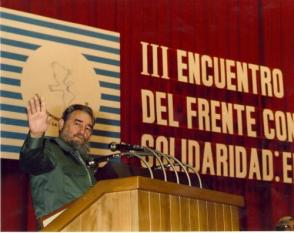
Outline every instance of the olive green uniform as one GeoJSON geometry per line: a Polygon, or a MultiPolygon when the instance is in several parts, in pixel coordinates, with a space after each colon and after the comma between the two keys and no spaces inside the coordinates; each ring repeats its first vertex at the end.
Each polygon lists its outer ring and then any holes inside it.
{"type": "Polygon", "coordinates": [[[60,138],[51,138],[43,137],[38,139],[33,138],[28,135],[20,152],[20,166],[23,171],[30,174],[30,181],[32,192],[33,201],[36,217],[39,218],[52,212],[62,207],[66,204],[83,195],[89,188],[95,184],[95,178],[92,170],[87,167],[85,162],[88,156],[79,152],[60,138]]]}

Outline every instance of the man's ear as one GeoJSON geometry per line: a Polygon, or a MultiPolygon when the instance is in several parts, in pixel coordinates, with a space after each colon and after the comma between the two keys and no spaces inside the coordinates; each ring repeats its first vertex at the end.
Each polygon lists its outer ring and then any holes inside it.
{"type": "Polygon", "coordinates": [[[63,129],[64,125],[64,120],[62,119],[61,118],[58,122],[59,131],[61,131],[63,129]]]}

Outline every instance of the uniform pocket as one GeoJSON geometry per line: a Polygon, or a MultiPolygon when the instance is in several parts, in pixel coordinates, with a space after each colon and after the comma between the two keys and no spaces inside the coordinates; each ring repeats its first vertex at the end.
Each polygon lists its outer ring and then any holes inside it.
{"type": "Polygon", "coordinates": [[[87,174],[85,170],[84,172],[84,169],[69,167],[71,166],[65,166],[62,168],[63,174],[63,178],[64,186],[63,188],[66,196],[72,199],[80,197],[87,189],[87,174]]]}

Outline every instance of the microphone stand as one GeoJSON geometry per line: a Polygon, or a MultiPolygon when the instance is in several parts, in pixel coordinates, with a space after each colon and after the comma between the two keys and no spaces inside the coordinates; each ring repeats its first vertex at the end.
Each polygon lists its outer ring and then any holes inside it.
{"type": "Polygon", "coordinates": [[[192,166],[188,164],[184,164],[185,166],[189,168],[194,172],[197,177],[200,189],[201,188],[202,189],[203,188],[201,179],[199,174],[192,166]]]}
{"type": "Polygon", "coordinates": [[[176,158],[166,154],[156,151],[164,157],[169,161],[169,163],[175,172],[176,174],[177,179],[177,183],[179,184],[179,180],[178,175],[175,169],[175,168],[172,163],[168,158],[170,158],[177,162],[183,169],[186,175],[188,180],[189,186],[191,186],[191,179],[187,169],[185,167],[189,168],[194,172],[197,177],[200,189],[201,188],[203,188],[201,179],[199,174],[191,165],[182,163],[181,161],[176,158]]]}
{"type": "Polygon", "coordinates": [[[148,147],[141,147],[140,151],[135,150],[135,149],[122,152],[106,156],[103,158],[101,158],[105,156],[101,156],[100,158],[94,158],[93,157],[91,161],[88,161],[88,165],[93,165],[93,163],[98,163],[103,161],[107,161],[112,158],[115,157],[121,157],[122,155],[126,155],[131,157],[135,157],[141,160],[147,168],[150,174],[151,179],[155,179],[151,168],[144,158],[141,157],[145,156],[149,156],[153,155],[158,161],[160,165],[158,166],[152,167],[156,169],[160,167],[163,173],[164,179],[164,181],[167,181],[167,176],[166,171],[165,169],[169,167],[170,168],[171,166],[176,176],[176,180],[177,184],[180,184],[179,176],[177,171],[176,170],[175,166],[180,166],[183,170],[186,176],[188,181],[188,185],[191,186],[191,179],[187,169],[191,169],[195,174],[198,180],[199,186],[201,189],[202,187],[202,182],[199,174],[198,173],[191,165],[182,163],[180,160],[175,157],[170,156],[172,155],[165,154],[159,151],[152,149],[148,147]],[[169,163],[164,165],[161,158],[162,157],[169,163]]]}
{"type": "Polygon", "coordinates": [[[176,161],[179,166],[182,167],[187,177],[189,187],[190,185],[191,187],[191,180],[187,170],[182,162],[180,161],[176,158],[169,155],[164,155],[166,156],[175,161],[176,161]]]}
{"type": "MultiPolygon", "coordinates": [[[[170,167],[172,167],[176,177],[177,184],[180,184],[179,177],[175,167],[172,162],[167,155],[155,150],[153,150],[155,154],[156,153],[157,153],[163,157],[168,161],[170,167]]],[[[167,167],[168,167],[168,165],[164,166],[167,167]]]]}
{"type": "Polygon", "coordinates": [[[116,157],[120,157],[121,155],[121,153],[117,153],[115,154],[114,154],[102,156],[96,157],[98,156],[90,156],[88,160],[86,161],[86,165],[92,167],[96,166],[100,163],[103,162],[108,161],[112,158],[116,157]]]}
{"type": "Polygon", "coordinates": [[[146,149],[147,151],[152,153],[152,155],[154,155],[159,162],[160,163],[160,167],[163,169],[161,169],[163,173],[164,177],[164,181],[167,181],[167,177],[165,169],[163,164],[160,158],[156,152],[150,148],[146,147],[143,147],[145,151],[146,149]]]}
{"type": "Polygon", "coordinates": [[[129,151],[125,153],[124,151],[123,155],[127,155],[136,157],[138,158],[145,164],[149,171],[151,179],[154,179],[153,173],[150,167],[147,162],[133,151],[129,151]]]}

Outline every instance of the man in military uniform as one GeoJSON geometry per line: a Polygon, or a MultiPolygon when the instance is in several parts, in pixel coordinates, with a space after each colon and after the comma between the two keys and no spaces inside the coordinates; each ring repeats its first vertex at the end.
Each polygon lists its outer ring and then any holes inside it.
{"type": "Polygon", "coordinates": [[[33,203],[37,219],[46,217],[84,194],[89,188],[95,184],[93,172],[86,164],[88,156],[88,143],[94,127],[95,119],[92,109],[87,106],[78,104],[69,106],[64,112],[58,123],[59,131],[59,137],[53,138],[45,137],[44,135],[49,125],[50,117],[46,109],[45,103],[43,98],[36,95],[30,99],[27,107],[29,127],[29,132],[20,152],[20,166],[23,171],[30,174],[30,182],[32,191],[33,203]]]}

